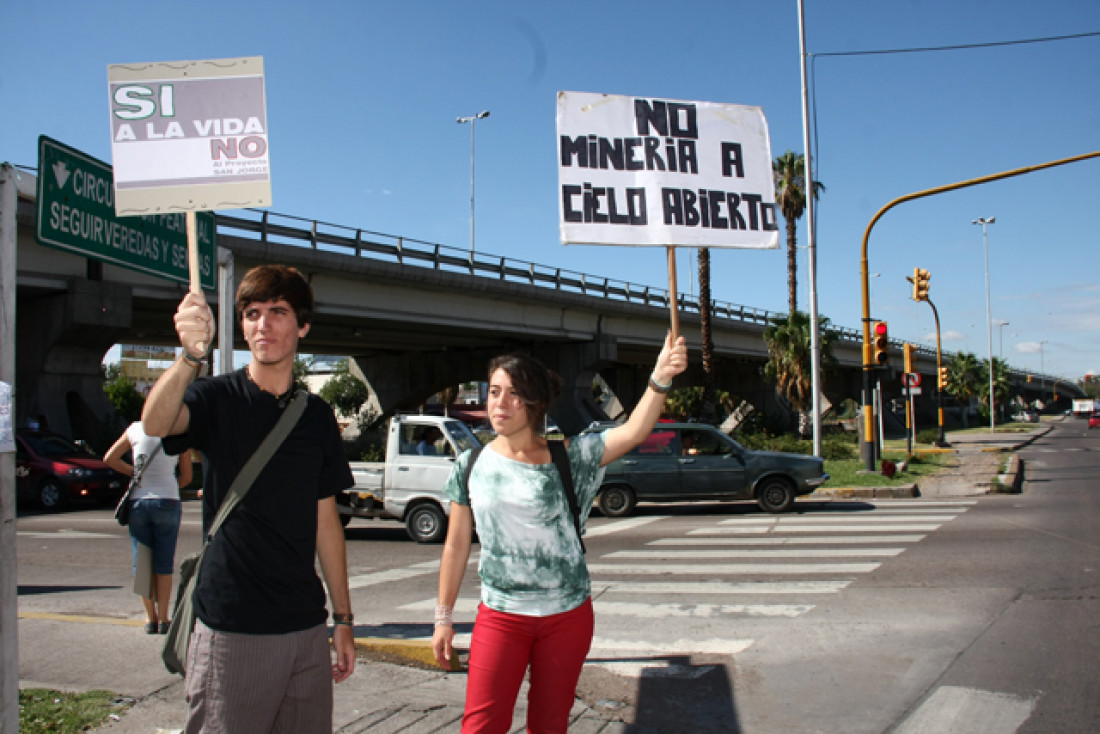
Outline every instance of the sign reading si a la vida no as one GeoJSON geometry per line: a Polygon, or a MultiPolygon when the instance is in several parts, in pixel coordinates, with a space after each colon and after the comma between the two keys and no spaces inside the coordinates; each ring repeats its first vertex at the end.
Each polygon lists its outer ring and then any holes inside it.
{"type": "MultiPolygon", "coordinates": [[[[37,193],[37,215],[36,238],[41,244],[185,284],[189,283],[189,270],[185,213],[173,213],[128,217],[116,217],[112,169],[106,163],[45,136],[40,136],[37,193]]],[[[196,217],[201,282],[204,289],[213,290],[215,286],[215,222],[212,213],[199,213],[196,217]]]]}
{"type": "Polygon", "coordinates": [[[115,203],[118,216],[265,206],[271,206],[270,159],[262,56],[215,60],[118,64],[108,66],[112,155],[114,164],[116,194],[115,203]]]}
{"type": "Polygon", "coordinates": [[[761,107],[632,97],[593,93],[559,92],[557,110],[561,242],[616,245],[751,248],[777,248],[779,228],[768,127],[761,107]]]}

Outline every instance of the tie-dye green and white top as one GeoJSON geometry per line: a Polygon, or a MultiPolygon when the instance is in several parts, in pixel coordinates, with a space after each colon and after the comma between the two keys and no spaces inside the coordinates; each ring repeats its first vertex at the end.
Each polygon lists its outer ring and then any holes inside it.
{"type": "MultiPolygon", "coordinates": [[[[479,565],[483,603],[494,610],[529,616],[547,616],[575,609],[591,595],[590,578],[560,477],[554,464],[530,464],[506,458],[487,446],[481,453],[471,473],[469,494],[463,485],[469,450],[459,457],[443,491],[450,500],[472,507],[481,549],[479,565]]],[[[574,436],[567,449],[583,529],[605,471],[600,466],[604,451],[605,432],[574,436]]]]}

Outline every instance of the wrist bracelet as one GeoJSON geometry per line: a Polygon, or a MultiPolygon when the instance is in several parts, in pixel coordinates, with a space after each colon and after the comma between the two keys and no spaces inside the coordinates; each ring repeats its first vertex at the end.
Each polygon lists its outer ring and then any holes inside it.
{"type": "Polygon", "coordinates": [[[333,613],[332,616],[334,623],[337,624],[349,626],[353,626],[354,616],[352,613],[333,613]]]}
{"type": "Polygon", "coordinates": [[[649,379],[649,384],[652,389],[661,394],[667,394],[671,387],[671,380],[668,384],[663,384],[657,381],[654,375],[651,375],[649,379]]]}
{"type": "Polygon", "coordinates": [[[184,348],[181,353],[181,356],[184,362],[193,368],[198,368],[202,366],[203,358],[192,355],[184,348]]]}
{"type": "Polygon", "coordinates": [[[435,626],[453,626],[453,605],[447,605],[437,604],[435,611],[435,626]]]}

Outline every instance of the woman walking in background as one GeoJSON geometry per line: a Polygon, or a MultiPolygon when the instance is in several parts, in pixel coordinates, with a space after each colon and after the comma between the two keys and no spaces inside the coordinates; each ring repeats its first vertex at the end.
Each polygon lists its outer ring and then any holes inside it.
{"type": "Polygon", "coordinates": [[[451,503],[448,534],[441,561],[433,650],[437,662],[447,670],[453,654],[453,611],[469,556],[475,517],[481,549],[479,565],[482,592],[470,648],[466,701],[462,732],[506,732],[511,728],[514,706],[525,672],[530,668],[527,727],[529,733],[565,733],[582,665],[590,647],[594,628],[589,576],[579,535],[600,485],[604,467],[635,447],[649,435],[662,411],[673,378],[687,367],[685,339],[668,336],[660,353],[645,392],[627,422],[611,429],[574,436],[565,446],[578,514],[575,519],[547,440],[540,433],[547,410],[560,391],[560,379],[531,356],[509,354],[490,361],[487,409],[497,437],[481,451],[466,480],[471,451],[459,457],[444,490],[451,503]]]}
{"type": "Polygon", "coordinates": [[[150,594],[142,596],[147,622],[144,630],[149,634],[164,634],[168,632],[175,552],[181,516],[180,488],[189,485],[192,479],[191,451],[185,451],[177,458],[163,453],[160,438],[147,436],[140,421],[132,423],[106,454],[103,461],[113,468],[136,479],[129,497],[130,507],[129,531],[131,537],[133,574],[139,573],[139,554],[152,552],[151,579],[136,579],[135,590],[148,586],[150,594]],[[128,464],[121,458],[128,451],[132,451],[133,465],[128,464]],[[147,547],[143,551],[138,544],[147,547]]]}

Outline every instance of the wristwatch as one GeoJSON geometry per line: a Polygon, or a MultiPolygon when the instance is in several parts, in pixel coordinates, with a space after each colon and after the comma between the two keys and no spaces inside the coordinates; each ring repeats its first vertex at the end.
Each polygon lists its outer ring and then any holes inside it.
{"type": "Polygon", "coordinates": [[[332,616],[334,624],[352,626],[354,621],[354,615],[351,613],[337,613],[333,612],[332,616]]]}

